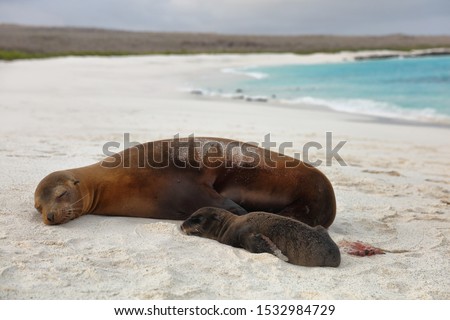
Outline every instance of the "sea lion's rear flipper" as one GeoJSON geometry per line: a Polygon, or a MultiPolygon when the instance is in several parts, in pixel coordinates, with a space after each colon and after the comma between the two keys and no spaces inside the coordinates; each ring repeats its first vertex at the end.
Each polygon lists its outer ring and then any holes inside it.
{"type": "Polygon", "coordinates": [[[255,253],[262,253],[266,252],[274,255],[284,261],[288,261],[288,259],[274,243],[267,236],[260,234],[251,233],[251,234],[247,236],[244,240],[242,244],[243,247],[250,252],[255,253]]]}

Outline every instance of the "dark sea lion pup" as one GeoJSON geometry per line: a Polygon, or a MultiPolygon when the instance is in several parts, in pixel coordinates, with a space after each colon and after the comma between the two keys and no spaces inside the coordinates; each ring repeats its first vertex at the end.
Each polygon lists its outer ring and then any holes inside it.
{"type": "Polygon", "coordinates": [[[296,265],[309,266],[338,267],[340,263],[340,252],[338,247],[329,235],[326,229],[321,226],[311,227],[299,221],[289,218],[264,212],[252,212],[240,217],[224,209],[207,207],[199,209],[181,225],[182,231],[189,235],[194,235],[212,239],[234,247],[241,247],[253,253],[261,253],[265,252],[273,254],[285,261],[296,265]]]}

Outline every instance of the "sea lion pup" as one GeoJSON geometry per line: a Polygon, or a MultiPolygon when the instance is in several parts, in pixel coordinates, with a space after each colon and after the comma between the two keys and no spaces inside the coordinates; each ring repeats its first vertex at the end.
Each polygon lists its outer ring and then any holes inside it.
{"type": "Polygon", "coordinates": [[[190,136],[184,139],[179,138],[150,142],[138,145],[112,155],[97,163],[88,166],[51,173],[40,182],[35,191],[35,206],[42,215],[43,222],[50,225],[65,223],[80,216],[88,214],[109,215],[165,219],[184,220],[201,207],[216,207],[225,209],[240,215],[253,211],[272,212],[299,220],[312,226],[319,225],[329,227],[335,218],[336,206],[333,188],[324,174],[317,169],[296,159],[246,143],[227,139],[190,136]]]}
{"type": "Polygon", "coordinates": [[[338,247],[329,235],[326,229],[321,226],[312,227],[293,219],[263,212],[253,212],[242,216],[238,216],[226,210],[218,208],[202,208],[197,211],[181,225],[182,231],[189,235],[194,235],[209,238],[234,247],[240,247],[254,253],[260,253],[267,252],[275,255],[283,260],[296,265],[309,266],[338,267],[340,263],[340,252],[338,247]]]}

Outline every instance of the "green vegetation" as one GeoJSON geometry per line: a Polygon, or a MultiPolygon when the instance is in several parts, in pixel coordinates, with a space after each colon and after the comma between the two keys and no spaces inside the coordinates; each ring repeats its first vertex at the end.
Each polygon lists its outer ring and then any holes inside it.
{"type": "MultiPolygon", "coordinates": [[[[103,57],[126,56],[158,55],[175,55],[198,54],[252,54],[275,53],[284,53],[288,52],[272,50],[274,51],[257,50],[253,51],[247,50],[190,50],[139,52],[118,52],[90,51],[68,52],[54,52],[40,53],[20,51],[14,50],[15,51],[4,50],[0,49],[0,60],[9,61],[24,59],[39,59],[74,56],[79,57],[96,56],[103,57]]],[[[297,50],[290,53],[302,55],[303,54],[311,54],[319,52],[324,53],[336,53],[344,51],[355,52],[360,50],[359,49],[325,49],[317,51],[315,50],[297,50]]],[[[407,52],[419,49],[431,49],[431,47],[425,46],[411,48],[407,47],[387,49],[385,50],[391,50],[407,52]]],[[[378,50],[376,49],[362,49],[365,50],[378,50]]]]}
{"type": "MultiPolygon", "coordinates": [[[[16,51],[0,50],[0,60],[10,61],[24,59],[41,59],[59,57],[78,56],[76,57],[97,56],[109,57],[120,56],[128,56],[151,55],[182,55],[186,54],[207,53],[211,54],[232,53],[230,52],[201,52],[181,50],[179,51],[146,52],[134,53],[136,52],[98,52],[94,51],[68,52],[40,53],[35,53],[16,51]]],[[[243,52],[231,52],[234,53],[245,53],[243,52]]]]}
{"type": "Polygon", "coordinates": [[[14,51],[0,50],[0,60],[12,61],[20,59],[37,59],[58,57],[73,56],[117,56],[134,55],[138,55],[135,53],[113,52],[66,52],[44,53],[32,53],[28,52],[14,51]]]}
{"type": "Polygon", "coordinates": [[[0,50],[0,59],[9,61],[19,59],[26,59],[39,58],[43,58],[46,56],[43,54],[28,53],[16,51],[8,51],[0,50]]]}
{"type": "Polygon", "coordinates": [[[15,51],[0,50],[0,60],[10,61],[22,59],[38,59],[60,57],[76,56],[80,57],[87,56],[105,56],[109,57],[118,56],[123,56],[156,55],[175,55],[198,54],[202,53],[213,54],[217,54],[234,53],[239,54],[246,53],[250,53],[252,52],[240,51],[236,51],[232,52],[228,51],[218,51],[210,52],[190,51],[185,50],[175,51],[147,52],[134,53],[136,52],[90,52],[86,51],[78,52],[66,52],[44,53],[31,53],[27,52],[15,51]]]}

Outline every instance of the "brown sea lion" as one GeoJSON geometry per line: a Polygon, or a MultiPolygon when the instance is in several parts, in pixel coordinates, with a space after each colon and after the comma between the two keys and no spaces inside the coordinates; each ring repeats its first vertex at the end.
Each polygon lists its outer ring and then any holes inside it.
{"type": "Polygon", "coordinates": [[[253,211],[265,211],[291,217],[313,226],[318,225],[328,227],[334,221],[336,208],[334,192],[329,180],[317,169],[296,159],[246,143],[220,138],[203,138],[191,136],[185,139],[162,140],[138,145],[106,158],[99,162],[89,166],[51,173],[40,182],[35,192],[35,206],[42,215],[43,221],[47,224],[61,224],[85,214],[111,215],[184,220],[201,207],[219,207],[240,215],[253,211]]]}
{"type": "Polygon", "coordinates": [[[338,247],[329,235],[326,229],[321,226],[312,227],[293,219],[264,212],[252,212],[242,216],[237,216],[226,210],[218,208],[202,208],[197,211],[180,226],[186,234],[209,238],[234,247],[240,247],[254,253],[268,252],[277,256],[283,260],[293,264],[305,266],[319,266],[338,267],[340,263],[340,252],[338,247]]]}

